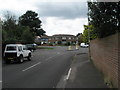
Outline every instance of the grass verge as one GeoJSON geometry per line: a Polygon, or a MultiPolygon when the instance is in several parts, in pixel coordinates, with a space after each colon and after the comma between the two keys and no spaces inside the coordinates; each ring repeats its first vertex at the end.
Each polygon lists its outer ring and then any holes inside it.
{"type": "Polygon", "coordinates": [[[55,48],[49,47],[39,47],[38,45],[37,49],[50,49],[50,50],[55,48]]]}

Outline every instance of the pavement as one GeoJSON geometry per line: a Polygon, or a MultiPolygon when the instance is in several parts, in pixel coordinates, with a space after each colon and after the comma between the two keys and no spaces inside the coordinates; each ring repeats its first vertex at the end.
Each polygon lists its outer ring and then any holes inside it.
{"type": "Polygon", "coordinates": [[[73,61],[70,69],[68,73],[68,77],[69,77],[67,81],[66,82],[65,88],[107,88],[106,84],[104,82],[103,76],[99,71],[93,64],[89,59],[88,56],[88,52],[87,54],[85,50],[83,50],[85,48],[80,49],[82,50],[80,53],[76,54],[74,58],[74,61],[73,61]]]}

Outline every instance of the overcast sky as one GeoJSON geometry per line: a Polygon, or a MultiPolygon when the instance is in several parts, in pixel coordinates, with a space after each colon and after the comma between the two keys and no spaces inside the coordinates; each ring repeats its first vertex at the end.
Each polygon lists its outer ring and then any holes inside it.
{"type": "Polygon", "coordinates": [[[47,35],[62,34],[71,34],[76,35],[78,33],[82,33],[84,29],[83,26],[83,25],[87,24],[87,0],[0,0],[0,16],[2,19],[7,10],[11,12],[18,17],[24,14],[27,10],[31,10],[34,11],[39,14],[40,19],[42,22],[42,27],[46,32],[47,35]]]}

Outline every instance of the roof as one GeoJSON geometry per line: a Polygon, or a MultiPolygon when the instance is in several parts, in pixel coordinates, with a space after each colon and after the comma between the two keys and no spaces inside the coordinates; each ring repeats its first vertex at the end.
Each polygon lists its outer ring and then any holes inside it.
{"type": "Polygon", "coordinates": [[[75,35],[65,34],[56,34],[54,35],[52,36],[73,36],[75,35]]]}
{"type": "Polygon", "coordinates": [[[41,36],[41,39],[48,38],[50,37],[48,36],[41,36]]]}
{"type": "Polygon", "coordinates": [[[8,44],[5,46],[21,46],[23,44],[8,44]]]}

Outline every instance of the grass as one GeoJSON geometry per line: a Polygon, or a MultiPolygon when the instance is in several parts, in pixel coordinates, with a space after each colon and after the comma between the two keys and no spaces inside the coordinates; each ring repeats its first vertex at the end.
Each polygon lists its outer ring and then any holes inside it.
{"type": "Polygon", "coordinates": [[[37,49],[50,49],[50,50],[55,48],[49,47],[44,47],[38,46],[37,49]]]}

